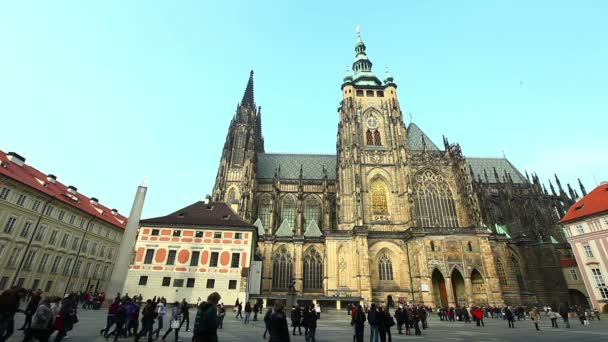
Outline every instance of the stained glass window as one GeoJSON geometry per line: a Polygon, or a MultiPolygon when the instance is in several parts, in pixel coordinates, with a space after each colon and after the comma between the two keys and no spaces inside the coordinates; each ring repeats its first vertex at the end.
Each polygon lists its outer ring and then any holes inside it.
{"type": "Polygon", "coordinates": [[[502,264],[500,260],[497,259],[496,262],[496,269],[498,278],[501,285],[507,285],[507,280],[505,272],[502,264]]]}
{"type": "Polygon", "coordinates": [[[259,199],[258,212],[258,217],[260,220],[264,228],[267,229],[269,228],[270,214],[270,196],[266,195],[264,195],[259,199]]]}
{"type": "Polygon", "coordinates": [[[472,291],[474,293],[482,294],[485,293],[485,284],[483,279],[480,273],[475,269],[474,269],[471,275],[472,291]]]}
{"type": "Polygon", "coordinates": [[[366,134],[366,141],[367,145],[373,145],[374,143],[373,134],[371,130],[369,129],[367,129],[366,134]]]}
{"type": "Polygon", "coordinates": [[[274,289],[288,289],[293,279],[293,262],[292,258],[290,254],[285,247],[281,247],[275,254],[273,258],[273,275],[272,284],[274,289]]]}
{"type": "Polygon", "coordinates": [[[374,144],[378,146],[382,145],[381,140],[380,132],[377,130],[375,130],[374,133],[374,144]]]}
{"type": "Polygon", "coordinates": [[[388,215],[387,187],[383,181],[379,179],[376,179],[371,182],[371,187],[372,211],[374,215],[388,215]]]}
{"type": "Polygon", "coordinates": [[[321,229],[320,215],[321,217],[321,209],[320,202],[317,197],[311,195],[306,198],[304,209],[304,227],[308,227],[309,222],[315,221],[321,229]]]}
{"type": "Polygon", "coordinates": [[[386,253],[382,253],[379,258],[378,265],[379,272],[379,276],[380,280],[388,281],[393,280],[393,273],[392,264],[391,260],[386,253]]]}
{"type": "Polygon", "coordinates": [[[285,221],[286,219],[292,229],[292,231],[295,226],[295,220],[296,214],[295,201],[293,197],[291,196],[286,196],[283,200],[282,204],[281,219],[282,217],[281,222],[285,221]]]}
{"type": "Polygon", "coordinates": [[[418,221],[418,225],[422,227],[457,227],[458,225],[455,204],[450,188],[444,178],[440,175],[429,170],[427,170],[414,177],[414,194],[416,214],[418,221]]]}
{"type": "Polygon", "coordinates": [[[323,279],[323,260],[319,252],[311,247],[306,253],[303,259],[303,263],[304,289],[322,289],[323,279]]]}

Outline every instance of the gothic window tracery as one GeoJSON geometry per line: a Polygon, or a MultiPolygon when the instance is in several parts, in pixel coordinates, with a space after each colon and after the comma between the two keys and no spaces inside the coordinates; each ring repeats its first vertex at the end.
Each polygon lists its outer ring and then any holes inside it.
{"type": "Polygon", "coordinates": [[[238,204],[237,193],[235,188],[231,188],[228,192],[226,196],[226,203],[228,203],[231,208],[236,212],[238,212],[238,204]]]}
{"type": "Polygon", "coordinates": [[[295,201],[293,197],[291,196],[287,196],[283,199],[282,203],[281,218],[281,224],[285,219],[289,223],[292,230],[295,226],[296,209],[295,205],[295,201]]]}
{"type": "Polygon", "coordinates": [[[382,145],[381,140],[380,132],[377,130],[375,130],[374,133],[374,145],[379,146],[381,146],[382,145]]]}
{"type": "Polygon", "coordinates": [[[374,139],[372,131],[369,129],[367,129],[366,132],[366,144],[369,145],[373,145],[374,143],[374,139]]]}
{"type": "Polygon", "coordinates": [[[393,279],[393,272],[392,263],[390,257],[385,253],[381,253],[379,258],[378,261],[379,279],[382,281],[392,281],[393,279]]]}
{"type": "Polygon", "coordinates": [[[507,280],[503,265],[501,261],[497,259],[496,262],[496,269],[498,278],[501,285],[507,285],[507,280]]]}
{"type": "Polygon", "coordinates": [[[471,274],[472,292],[477,294],[481,294],[485,293],[485,284],[483,278],[479,272],[475,268],[471,274]]]}
{"type": "Polygon", "coordinates": [[[321,223],[320,219],[321,215],[321,208],[320,201],[315,196],[311,195],[306,198],[304,209],[304,218],[305,222],[303,227],[306,228],[310,222],[315,221],[321,229],[321,223]]]}
{"type": "Polygon", "coordinates": [[[273,256],[273,274],[272,285],[274,289],[282,289],[280,290],[288,289],[293,279],[293,260],[290,254],[285,247],[281,247],[273,256]]]}
{"type": "Polygon", "coordinates": [[[235,140],[232,151],[232,160],[233,164],[235,164],[239,165],[243,163],[244,153],[243,147],[244,145],[244,133],[242,132],[237,131],[236,134],[235,140]]]}
{"type": "Polygon", "coordinates": [[[519,262],[517,258],[513,255],[511,257],[511,265],[516,277],[520,290],[524,290],[525,289],[525,285],[522,274],[519,262]]]}
{"type": "Polygon", "coordinates": [[[258,217],[260,220],[262,224],[265,229],[268,229],[270,221],[270,196],[266,195],[264,195],[259,199],[258,210],[258,217]]]}
{"type": "Polygon", "coordinates": [[[317,290],[322,289],[323,281],[323,259],[319,252],[315,249],[311,247],[306,253],[303,258],[303,265],[304,289],[317,290]]]}
{"type": "Polygon", "coordinates": [[[418,221],[418,225],[422,227],[457,227],[458,225],[455,203],[449,186],[443,176],[430,170],[427,170],[415,176],[413,184],[416,214],[418,221]]]}
{"type": "Polygon", "coordinates": [[[388,190],[385,183],[381,179],[377,178],[372,181],[370,185],[371,193],[372,211],[373,215],[388,215],[388,190]]]}

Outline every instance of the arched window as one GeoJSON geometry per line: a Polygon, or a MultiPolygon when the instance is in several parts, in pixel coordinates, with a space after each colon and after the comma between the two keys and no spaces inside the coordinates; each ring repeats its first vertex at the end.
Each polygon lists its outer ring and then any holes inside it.
{"type": "Polygon", "coordinates": [[[312,248],[306,252],[303,258],[303,265],[304,289],[317,290],[322,289],[323,285],[323,259],[318,251],[312,248]]]}
{"type": "Polygon", "coordinates": [[[382,145],[381,140],[380,132],[377,130],[375,130],[374,133],[374,145],[375,145],[379,146],[382,145]]]}
{"type": "Polygon", "coordinates": [[[231,188],[228,192],[226,196],[226,203],[236,212],[238,212],[238,206],[239,202],[237,198],[237,192],[235,188],[231,188]]]}
{"type": "Polygon", "coordinates": [[[511,264],[512,268],[517,280],[520,290],[521,290],[525,289],[525,285],[521,271],[520,265],[518,260],[517,259],[513,254],[511,257],[511,264]]]}
{"type": "Polygon", "coordinates": [[[419,226],[424,227],[457,227],[458,225],[455,204],[450,188],[444,178],[440,175],[435,173],[430,170],[425,171],[416,175],[413,183],[416,214],[419,226]]]}
{"type": "Polygon", "coordinates": [[[321,207],[320,202],[317,197],[313,196],[314,195],[309,195],[306,199],[304,209],[304,227],[306,228],[310,222],[315,221],[321,229],[321,223],[320,219],[321,213],[321,207]]]}
{"type": "Polygon", "coordinates": [[[287,196],[283,199],[282,203],[281,216],[281,221],[282,223],[285,219],[289,223],[292,230],[295,226],[295,220],[296,214],[295,201],[293,197],[294,196],[287,196]]]}
{"type": "Polygon", "coordinates": [[[371,193],[372,211],[373,215],[388,215],[388,201],[387,188],[385,183],[381,179],[377,178],[372,181],[370,185],[371,193]]]}
{"type": "Polygon", "coordinates": [[[237,164],[239,165],[243,163],[244,153],[244,133],[242,132],[237,131],[234,143],[232,147],[232,162],[233,164],[237,164]]]}
{"type": "Polygon", "coordinates": [[[274,289],[283,290],[288,289],[291,284],[293,280],[293,262],[292,258],[290,254],[285,247],[282,247],[274,254],[273,259],[273,274],[272,285],[274,289]]]}
{"type": "Polygon", "coordinates": [[[483,278],[479,272],[475,268],[472,272],[471,277],[472,288],[472,292],[477,294],[481,294],[485,293],[485,284],[483,278]]]}
{"type": "Polygon", "coordinates": [[[382,253],[379,258],[378,264],[379,274],[379,279],[382,281],[389,281],[393,280],[393,271],[392,264],[391,260],[386,253],[382,253]]]}
{"type": "Polygon", "coordinates": [[[499,281],[501,285],[507,285],[507,280],[505,272],[502,264],[500,260],[497,259],[496,262],[496,270],[499,281]]]}
{"type": "Polygon", "coordinates": [[[469,240],[469,242],[467,242],[467,248],[469,252],[472,252],[473,250],[472,244],[469,240]]]}
{"type": "Polygon", "coordinates": [[[372,131],[369,129],[367,129],[366,134],[366,144],[369,145],[373,145],[374,143],[374,139],[372,131]]]}
{"type": "Polygon", "coordinates": [[[271,196],[265,195],[259,199],[258,210],[258,217],[263,225],[264,228],[267,229],[269,228],[270,218],[270,208],[271,204],[270,197],[271,196]]]}

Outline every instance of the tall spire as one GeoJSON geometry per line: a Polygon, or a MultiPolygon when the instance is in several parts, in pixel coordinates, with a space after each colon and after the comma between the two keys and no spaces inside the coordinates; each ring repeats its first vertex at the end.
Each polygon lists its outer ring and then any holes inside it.
{"type": "Polygon", "coordinates": [[[365,85],[373,85],[378,86],[382,84],[372,71],[372,63],[369,59],[366,53],[366,47],[362,40],[359,25],[356,29],[358,37],[357,42],[355,46],[356,56],[352,66],[354,72],[354,76],[353,80],[356,86],[358,84],[365,85]]]}
{"type": "Polygon", "coordinates": [[[578,181],[580,189],[584,197],[585,195],[586,197],[587,193],[586,190],[581,181],[579,177],[578,181]]]}
{"type": "Polygon", "coordinates": [[[242,99],[240,105],[243,106],[247,106],[253,109],[255,109],[254,93],[254,88],[253,77],[254,73],[251,69],[249,79],[242,99]]]}

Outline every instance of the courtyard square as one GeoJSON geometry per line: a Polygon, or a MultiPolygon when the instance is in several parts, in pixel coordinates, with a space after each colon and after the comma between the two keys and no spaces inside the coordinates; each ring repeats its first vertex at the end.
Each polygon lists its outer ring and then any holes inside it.
{"type": "MultiPolygon", "coordinates": [[[[461,322],[451,322],[440,321],[437,316],[432,314],[429,321],[429,329],[424,330],[421,337],[414,336],[398,335],[395,326],[391,329],[393,341],[421,340],[428,341],[542,341],[608,341],[608,316],[600,321],[593,321],[587,326],[582,326],[578,320],[571,320],[571,328],[567,330],[560,318],[558,322],[559,328],[552,328],[549,318],[543,315],[540,326],[541,331],[535,331],[533,323],[529,320],[515,322],[516,329],[508,329],[506,320],[498,319],[485,319],[485,327],[477,327],[474,323],[465,325],[461,322]]],[[[106,309],[101,310],[78,310],[79,323],[75,324],[75,329],[69,332],[66,342],[79,342],[106,341],[99,334],[99,330],[103,328],[106,320],[106,309]]],[[[241,320],[235,320],[233,311],[229,311],[224,321],[224,329],[218,330],[219,342],[256,341],[265,341],[262,337],[264,330],[263,315],[258,315],[260,320],[245,326],[241,320]]],[[[316,341],[352,341],[352,329],[349,323],[350,319],[345,312],[323,312],[318,323],[316,341]]],[[[179,335],[180,340],[185,342],[192,340],[192,331],[185,332],[185,323],[179,335]]],[[[13,342],[22,341],[21,331],[17,331],[8,341],[13,342]]],[[[15,327],[19,329],[25,316],[17,313],[15,327]]],[[[194,327],[195,309],[190,310],[190,330],[194,327]]],[[[291,341],[304,342],[304,336],[291,336],[291,341]]],[[[366,323],[365,332],[365,342],[369,340],[369,327],[366,323]]],[[[171,342],[175,341],[172,333],[167,336],[166,342],[171,342]]],[[[165,328],[169,325],[169,317],[165,318],[165,328]]],[[[118,341],[132,341],[132,338],[123,338],[118,341]]],[[[147,340],[142,338],[142,342],[147,340]]]]}

